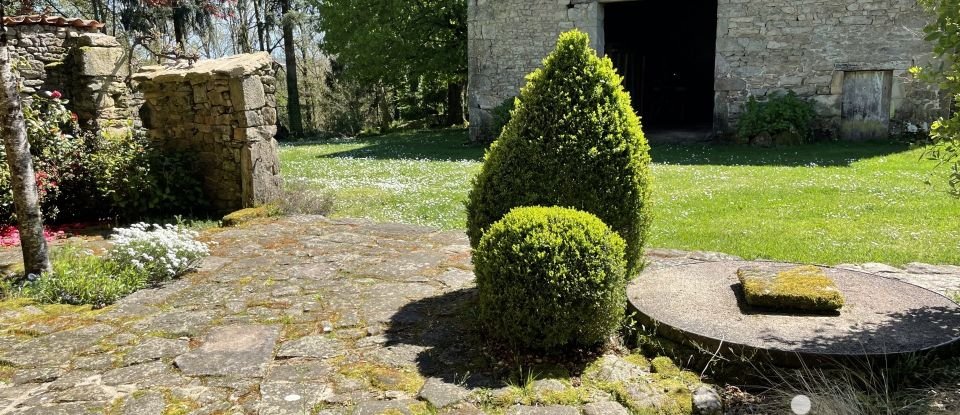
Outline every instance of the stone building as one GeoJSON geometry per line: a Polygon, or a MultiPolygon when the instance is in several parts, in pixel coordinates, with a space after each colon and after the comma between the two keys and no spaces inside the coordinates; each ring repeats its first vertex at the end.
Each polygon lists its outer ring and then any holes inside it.
{"type": "Polygon", "coordinates": [[[491,110],[518,93],[525,75],[536,68],[553,47],[559,33],[576,27],[588,33],[595,49],[613,59],[648,133],[685,130],[704,137],[731,131],[750,96],[760,99],[789,89],[816,104],[820,127],[845,139],[883,138],[911,125],[922,127],[949,110],[949,100],[910,76],[908,68],[929,61],[932,47],[923,40],[922,28],[932,19],[914,0],[722,0],[702,1],[608,0],[468,0],[469,48],[468,102],[473,139],[490,138],[491,110]]]}

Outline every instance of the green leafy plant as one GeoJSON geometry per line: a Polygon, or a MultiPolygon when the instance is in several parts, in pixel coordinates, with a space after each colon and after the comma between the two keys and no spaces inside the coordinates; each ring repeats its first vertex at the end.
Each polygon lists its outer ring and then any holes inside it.
{"type": "Polygon", "coordinates": [[[625,312],[626,261],[624,240],[594,215],[572,209],[555,207],[520,207],[512,210],[485,233],[475,251],[474,260],[479,296],[479,319],[490,335],[513,345],[526,348],[548,349],[574,345],[590,346],[602,342],[619,328],[625,312]]]}
{"type": "MultiPolygon", "coordinates": [[[[55,219],[60,210],[59,202],[62,187],[69,187],[81,181],[85,174],[87,166],[82,162],[85,144],[63,130],[72,122],[71,114],[65,107],[66,101],[60,99],[60,93],[55,91],[48,97],[37,95],[23,101],[23,114],[34,162],[35,178],[38,189],[42,210],[46,219],[55,219]]],[[[11,223],[14,213],[10,174],[4,161],[0,166],[0,219],[0,223],[11,223]]],[[[5,159],[4,149],[0,149],[0,163],[5,159]]]]}
{"type": "Polygon", "coordinates": [[[491,136],[495,139],[500,135],[503,129],[509,122],[511,118],[511,114],[515,106],[516,97],[509,97],[491,111],[492,120],[491,131],[491,136]]]}
{"type": "MultiPolygon", "coordinates": [[[[24,112],[44,218],[46,222],[73,219],[99,219],[108,216],[126,219],[137,219],[150,215],[163,215],[204,212],[208,206],[203,194],[200,178],[195,175],[197,161],[195,155],[183,152],[169,152],[153,147],[143,135],[133,133],[132,122],[123,129],[102,131],[98,134],[80,129],[73,114],[66,109],[67,102],[59,98],[58,92],[48,97],[37,95],[25,101],[24,112]]],[[[0,224],[11,222],[14,214],[9,172],[4,162],[0,167],[0,224]]],[[[5,155],[0,147],[0,162],[5,155]]]]}
{"type": "MultiPolygon", "coordinates": [[[[939,84],[941,92],[950,95],[955,106],[960,106],[960,0],[921,0],[921,4],[936,14],[936,20],[925,28],[926,40],[934,44],[934,55],[938,58],[939,66],[924,68],[911,68],[912,73],[922,78],[939,84]]],[[[930,136],[934,143],[926,153],[926,157],[948,167],[947,181],[951,194],[960,198],[960,112],[955,111],[949,118],[942,117],[931,125],[930,136]]]]}
{"type": "Polygon", "coordinates": [[[90,157],[97,165],[95,180],[97,191],[105,200],[105,204],[111,207],[113,216],[128,219],[140,219],[146,216],[204,212],[209,207],[203,192],[201,180],[196,174],[198,161],[195,155],[187,152],[165,151],[155,147],[143,135],[134,133],[129,129],[119,133],[104,132],[96,150],[90,157]]]}
{"type": "Polygon", "coordinates": [[[649,147],[640,127],[639,120],[631,107],[629,96],[622,88],[621,81],[608,58],[600,58],[589,46],[589,39],[585,33],[574,30],[561,35],[556,48],[545,60],[543,66],[528,76],[528,83],[521,91],[511,118],[498,140],[493,143],[487,153],[480,173],[474,180],[467,204],[468,236],[475,249],[489,226],[515,207],[538,205],[570,207],[595,214],[625,239],[628,275],[636,275],[642,266],[642,250],[650,223],[649,200],[650,196],[649,147]]]}
{"type": "Polygon", "coordinates": [[[771,144],[799,144],[810,142],[813,137],[813,122],[816,115],[813,104],[798,97],[792,90],[784,94],[776,94],[762,102],[751,96],[738,122],[738,140],[742,143],[754,142],[759,137],[764,136],[769,139],[771,144]]]}
{"type": "Polygon", "coordinates": [[[208,251],[206,244],[196,241],[197,233],[176,225],[148,225],[143,223],[116,229],[112,238],[113,246],[104,257],[95,255],[92,251],[69,245],[56,249],[52,258],[52,272],[39,276],[29,275],[19,288],[7,287],[2,291],[8,295],[18,293],[42,303],[86,304],[99,308],[113,303],[121,298],[142,288],[178,277],[195,268],[208,251]]]}
{"type": "Polygon", "coordinates": [[[146,286],[148,277],[146,273],[135,268],[104,260],[90,252],[75,246],[65,246],[55,251],[52,260],[53,272],[38,277],[32,276],[32,281],[28,281],[23,288],[23,294],[41,303],[89,304],[97,308],[104,307],[133,292],[146,286]]]}

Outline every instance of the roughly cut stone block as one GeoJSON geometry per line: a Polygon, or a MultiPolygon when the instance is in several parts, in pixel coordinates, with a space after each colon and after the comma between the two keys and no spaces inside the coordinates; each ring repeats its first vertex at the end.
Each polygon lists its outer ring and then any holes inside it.
{"type": "Polygon", "coordinates": [[[201,347],[176,358],[175,363],[185,375],[192,376],[221,376],[262,377],[268,364],[272,360],[273,350],[280,331],[278,327],[258,325],[232,325],[214,328],[205,338],[201,347]]]}
{"type": "Polygon", "coordinates": [[[587,404],[583,408],[584,415],[630,415],[629,411],[619,403],[612,401],[606,401],[604,402],[596,402],[587,404]]]}
{"type": "Polygon", "coordinates": [[[187,341],[183,340],[159,338],[148,338],[141,343],[135,346],[124,356],[123,363],[127,365],[137,364],[164,358],[171,358],[187,352],[188,348],[187,341]]]}
{"type": "Polygon", "coordinates": [[[641,378],[650,373],[650,365],[641,366],[626,360],[619,356],[612,354],[605,355],[590,367],[584,374],[585,377],[594,380],[604,382],[631,382],[641,378]]]}
{"type": "Polygon", "coordinates": [[[121,407],[121,415],[162,415],[166,407],[166,403],[162,393],[155,391],[147,391],[141,394],[132,395],[126,399],[121,407]]]}
{"type": "Polygon", "coordinates": [[[718,392],[711,387],[704,385],[694,390],[692,396],[692,400],[693,410],[695,415],[723,415],[723,402],[718,392]]]}
{"type": "Polygon", "coordinates": [[[455,404],[465,399],[471,393],[466,389],[457,385],[445,382],[437,378],[428,378],[416,397],[430,403],[434,408],[441,409],[455,404]]]}
{"type": "Polygon", "coordinates": [[[266,103],[265,93],[262,82],[256,77],[248,76],[241,79],[232,79],[230,82],[230,93],[234,108],[237,111],[252,110],[262,108],[266,103]]]}
{"type": "Polygon", "coordinates": [[[78,36],[76,41],[79,46],[101,47],[116,48],[122,47],[115,37],[99,33],[85,33],[78,36]]]}
{"type": "Polygon", "coordinates": [[[334,396],[332,387],[321,382],[293,382],[268,380],[262,383],[260,387],[261,398],[258,415],[284,415],[289,414],[312,413],[315,407],[334,396]]]}
{"type": "Polygon", "coordinates": [[[82,75],[89,76],[101,76],[124,77],[129,76],[129,69],[125,57],[125,51],[121,48],[116,48],[94,47],[85,46],[77,49],[80,71],[82,75]]]}
{"type": "Polygon", "coordinates": [[[242,179],[242,198],[244,207],[258,206],[275,200],[279,197],[282,187],[282,180],[280,176],[280,166],[277,141],[271,138],[268,140],[255,142],[243,147],[241,154],[240,172],[242,179]]]}
{"type": "Polygon", "coordinates": [[[335,357],[344,354],[344,345],[338,340],[323,335],[305,336],[304,337],[284,343],[276,356],[283,358],[302,357],[318,358],[322,359],[335,357]]]}
{"type": "Polygon", "coordinates": [[[751,306],[772,308],[777,309],[811,311],[819,312],[840,310],[844,303],[844,298],[834,282],[819,268],[815,266],[801,266],[784,270],[780,270],[762,267],[746,267],[738,269],[737,274],[742,286],[746,301],[751,306]]]}

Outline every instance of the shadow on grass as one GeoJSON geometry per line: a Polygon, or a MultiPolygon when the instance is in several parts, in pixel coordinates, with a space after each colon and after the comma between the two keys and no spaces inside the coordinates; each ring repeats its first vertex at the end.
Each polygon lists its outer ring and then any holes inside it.
{"type": "MultiPolygon", "coordinates": [[[[466,130],[462,129],[437,130],[393,133],[381,136],[365,137],[346,140],[335,140],[321,142],[327,144],[343,144],[362,145],[362,147],[318,156],[318,158],[360,158],[384,160],[406,160],[455,161],[465,160],[481,162],[486,145],[470,143],[466,130]]],[[[317,143],[293,143],[288,146],[312,145],[317,143]]]]}
{"type": "Polygon", "coordinates": [[[395,313],[391,318],[385,346],[412,345],[427,348],[416,356],[418,370],[422,376],[439,378],[448,383],[460,384],[469,388],[497,388],[508,384],[523,385],[526,379],[567,378],[572,374],[579,374],[597,356],[591,351],[573,351],[564,355],[548,355],[510,350],[485,336],[477,327],[476,314],[477,289],[471,288],[458,290],[408,303],[395,313]]]}
{"type": "Polygon", "coordinates": [[[685,145],[655,144],[651,146],[651,155],[654,162],[659,164],[680,165],[760,166],[782,166],[791,167],[808,166],[812,167],[849,166],[856,161],[900,153],[910,150],[910,145],[885,142],[827,142],[794,146],[765,148],[731,144],[706,144],[685,145]]]}
{"type": "MultiPolygon", "coordinates": [[[[652,144],[651,155],[654,163],[676,165],[768,166],[849,166],[856,161],[895,154],[910,150],[909,144],[886,142],[824,142],[795,146],[765,148],[742,145],[711,143],[705,144],[652,144]]],[[[383,160],[415,160],[444,161],[459,160],[482,161],[486,146],[469,142],[467,130],[463,129],[397,132],[385,135],[342,140],[323,141],[324,144],[351,144],[363,147],[321,155],[319,158],[361,158],[383,160]]],[[[314,145],[319,142],[287,143],[291,147],[314,145]]]]}

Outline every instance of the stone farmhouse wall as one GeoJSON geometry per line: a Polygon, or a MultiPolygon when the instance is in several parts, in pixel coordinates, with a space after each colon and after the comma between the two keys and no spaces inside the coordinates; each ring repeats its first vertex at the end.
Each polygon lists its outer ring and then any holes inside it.
{"type": "Polygon", "coordinates": [[[17,16],[4,18],[13,62],[22,79],[22,92],[27,97],[38,92],[59,90],[69,102],[68,107],[77,114],[82,126],[98,129],[125,129],[131,117],[133,105],[130,99],[130,91],[125,82],[130,72],[124,49],[114,38],[97,32],[103,25],[95,21],[42,16],[17,16]]]}
{"type": "Polygon", "coordinates": [[[277,131],[276,84],[274,61],[267,53],[255,53],[199,62],[189,69],[166,69],[162,67],[148,67],[133,76],[135,88],[142,93],[145,101],[140,111],[141,121],[153,141],[170,150],[195,152],[201,159],[198,174],[203,176],[205,193],[215,209],[227,211],[259,205],[276,199],[281,189],[277,143],[274,137],[277,131]]]}
{"type": "MultiPolygon", "coordinates": [[[[791,90],[816,103],[824,127],[840,130],[845,75],[858,71],[888,72],[893,79],[889,93],[891,129],[901,128],[907,123],[923,126],[948,110],[948,101],[935,90],[911,78],[906,69],[914,65],[927,63],[932,46],[923,41],[922,28],[932,19],[912,0],[718,0],[714,127],[718,131],[731,131],[750,95],[762,100],[773,92],[791,90]]],[[[588,33],[595,48],[602,54],[604,47],[604,4],[615,0],[468,0],[469,58],[468,102],[472,139],[490,138],[491,111],[505,100],[518,94],[527,74],[536,68],[553,47],[559,33],[576,27],[588,33]]]]}
{"type": "Polygon", "coordinates": [[[891,71],[893,79],[890,94],[891,128],[901,128],[906,122],[922,126],[944,113],[949,104],[941,99],[936,90],[911,77],[907,70],[912,66],[927,63],[931,55],[932,46],[923,40],[922,30],[932,19],[914,0],[818,0],[814,1],[752,0],[748,1],[720,0],[718,15],[715,114],[719,128],[727,128],[735,122],[749,96],[764,96],[773,91],[788,89],[814,101],[824,122],[835,128],[839,127],[845,75],[860,71],[891,71]]]}

